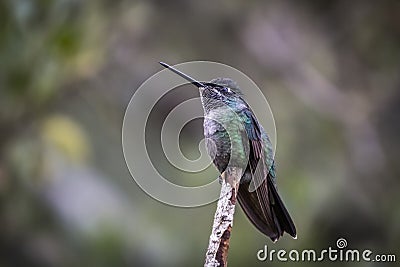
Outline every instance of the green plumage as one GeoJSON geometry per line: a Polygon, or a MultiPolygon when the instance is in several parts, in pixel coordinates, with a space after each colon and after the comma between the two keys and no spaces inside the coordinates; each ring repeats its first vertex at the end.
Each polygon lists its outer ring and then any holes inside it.
{"type": "Polygon", "coordinates": [[[276,175],[274,163],[272,145],[266,132],[258,122],[235,82],[230,79],[218,78],[204,84],[200,91],[205,115],[204,122],[204,132],[208,152],[219,172],[224,172],[227,167],[240,167],[245,171],[241,179],[238,194],[239,203],[252,223],[262,232],[275,241],[286,231],[292,236],[296,238],[296,230],[292,220],[277,192],[276,183],[276,175]]]}
{"type": "Polygon", "coordinates": [[[200,82],[172,67],[160,61],[160,64],[187,80],[199,88],[204,112],[204,133],[206,140],[206,146],[209,154],[220,173],[224,172],[227,167],[238,167],[245,170],[241,178],[238,193],[238,200],[246,215],[256,228],[275,241],[285,232],[289,233],[292,237],[296,237],[296,228],[277,191],[276,184],[276,174],[271,143],[267,134],[257,120],[251,109],[244,99],[243,95],[237,85],[233,80],[225,78],[218,78],[208,82],[200,82]]]}

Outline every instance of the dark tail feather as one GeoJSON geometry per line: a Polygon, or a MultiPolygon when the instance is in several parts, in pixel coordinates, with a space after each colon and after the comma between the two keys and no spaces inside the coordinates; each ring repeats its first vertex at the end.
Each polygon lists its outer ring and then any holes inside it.
{"type": "MultiPolygon", "coordinates": [[[[273,183],[270,176],[267,177],[260,186],[267,188],[268,195],[267,199],[259,199],[259,197],[264,195],[259,194],[255,191],[249,192],[249,183],[240,184],[238,192],[238,201],[246,215],[255,227],[264,234],[269,237],[275,242],[279,237],[283,235],[284,231],[286,232],[294,238],[296,238],[296,228],[273,183]]],[[[255,189],[260,191],[260,188],[255,189]]]]}
{"type": "Polygon", "coordinates": [[[264,216],[263,208],[260,203],[260,201],[257,195],[256,191],[249,192],[249,183],[243,183],[245,184],[240,184],[237,197],[238,197],[238,201],[242,209],[248,218],[255,227],[261,232],[272,239],[274,242],[278,239],[280,235],[279,230],[275,226],[276,224],[273,219],[270,212],[268,212],[267,216],[264,216]]]}
{"type": "Polygon", "coordinates": [[[270,176],[268,175],[267,179],[268,187],[270,194],[271,204],[273,212],[277,219],[279,226],[282,230],[286,232],[294,238],[297,238],[295,225],[294,224],[288,212],[277,191],[272,181],[270,176]]]}

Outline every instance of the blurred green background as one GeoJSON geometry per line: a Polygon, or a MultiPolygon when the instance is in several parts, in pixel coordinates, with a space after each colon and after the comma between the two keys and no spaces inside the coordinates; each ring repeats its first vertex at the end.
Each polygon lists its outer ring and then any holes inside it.
{"type": "MultiPolygon", "coordinates": [[[[400,163],[400,1],[394,1],[160,1],[2,0],[0,8],[0,266],[202,266],[216,203],[193,209],[176,208],[159,203],[148,196],[132,181],[124,161],[121,144],[121,127],[125,109],[136,88],[150,76],[162,68],[156,63],[161,60],[173,64],[195,60],[210,60],[228,64],[246,73],[259,85],[268,99],[276,120],[278,139],[277,150],[278,186],[298,228],[298,240],[286,236],[274,245],[251,226],[240,209],[236,214],[229,258],[229,266],[314,265],[310,263],[280,263],[258,262],[255,254],[267,244],[272,249],[324,249],[335,244],[339,237],[346,238],[350,248],[370,249],[375,253],[397,253],[397,261],[400,256],[400,163]]],[[[342,263],[336,265],[376,266],[374,263],[342,263]]],[[[199,123],[192,131],[194,135],[202,131],[199,123]]]]}

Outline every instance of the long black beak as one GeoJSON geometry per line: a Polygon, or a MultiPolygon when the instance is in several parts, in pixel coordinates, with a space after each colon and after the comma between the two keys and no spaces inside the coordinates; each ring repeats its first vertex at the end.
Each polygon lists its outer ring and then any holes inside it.
{"type": "Polygon", "coordinates": [[[182,77],[183,78],[190,82],[194,85],[198,87],[204,87],[206,86],[202,83],[185,74],[182,72],[163,62],[159,62],[161,65],[182,77]]]}

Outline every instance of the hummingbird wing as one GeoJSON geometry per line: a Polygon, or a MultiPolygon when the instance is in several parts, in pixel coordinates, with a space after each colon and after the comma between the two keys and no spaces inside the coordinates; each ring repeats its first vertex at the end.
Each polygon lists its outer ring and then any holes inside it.
{"type": "Polygon", "coordinates": [[[272,152],[267,156],[268,150],[266,142],[269,142],[267,135],[259,124],[253,113],[249,107],[240,111],[240,115],[243,121],[249,142],[250,146],[250,150],[248,168],[252,177],[252,183],[256,186],[255,190],[251,190],[251,182],[240,183],[238,194],[239,203],[247,216],[256,228],[269,237],[275,242],[285,231],[296,238],[296,230],[293,222],[278,193],[275,184],[275,173],[272,152]],[[267,166],[266,157],[270,157],[271,166],[267,166]]]}

